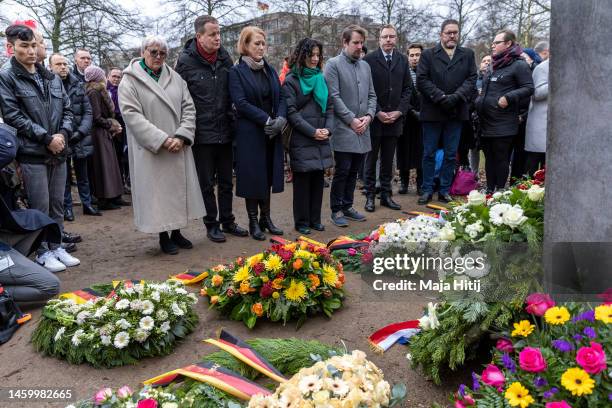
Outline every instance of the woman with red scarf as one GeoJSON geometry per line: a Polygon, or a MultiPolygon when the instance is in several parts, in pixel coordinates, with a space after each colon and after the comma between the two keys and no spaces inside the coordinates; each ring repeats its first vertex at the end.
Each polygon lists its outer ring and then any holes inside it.
{"type": "Polygon", "coordinates": [[[482,91],[476,102],[482,130],[482,143],[486,161],[485,165],[488,193],[505,188],[509,172],[510,158],[513,142],[519,131],[520,101],[533,95],[534,87],[530,68],[521,57],[522,49],[516,41],[516,36],[512,31],[504,30],[496,35],[492,45],[492,68],[484,77],[482,91]]]}

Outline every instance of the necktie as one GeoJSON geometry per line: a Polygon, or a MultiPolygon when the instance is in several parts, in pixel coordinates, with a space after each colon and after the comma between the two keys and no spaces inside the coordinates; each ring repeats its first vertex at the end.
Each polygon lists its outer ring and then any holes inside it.
{"type": "Polygon", "coordinates": [[[392,60],[392,56],[388,54],[386,56],[386,61],[389,68],[391,65],[392,60]]]}

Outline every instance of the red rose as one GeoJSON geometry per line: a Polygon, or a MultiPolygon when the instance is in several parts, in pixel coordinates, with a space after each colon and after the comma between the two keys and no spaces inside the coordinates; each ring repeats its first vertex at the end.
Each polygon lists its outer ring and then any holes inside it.
{"type": "Polygon", "coordinates": [[[526,300],[527,305],[525,309],[527,313],[533,314],[537,316],[543,316],[548,309],[555,306],[555,302],[551,299],[549,295],[540,293],[535,293],[528,296],[526,300]]]}
{"type": "Polygon", "coordinates": [[[545,168],[539,170],[534,173],[534,179],[539,181],[544,182],[545,180],[545,168]]]}
{"type": "Polygon", "coordinates": [[[158,405],[156,400],[150,398],[148,399],[138,401],[137,408],[157,408],[158,405]]]}
{"type": "Polygon", "coordinates": [[[258,276],[265,270],[265,266],[264,263],[260,262],[257,262],[253,267],[253,269],[256,275],[258,276]]]}
{"type": "Polygon", "coordinates": [[[362,261],[364,264],[371,263],[373,260],[373,256],[371,252],[365,252],[362,257],[362,261]]]}
{"type": "Polygon", "coordinates": [[[588,374],[596,374],[606,369],[606,356],[601,344],[595,342],[591,342],[591,347],[581,347],[578,351],[576,357],[577,362],[588,374]]]}
{"type": "Polygon", "coordinates": [[[263,298],[267,298],[271,296],[274,291],[273,286],[272,288],[272,283],[271,281],[267,281],[261,288],[260,291],[260,296],[263,298]]]}
{"type": "Polygon", "coordinates": [[[531,347],[525,347],[519,354],[519,364],[521,368],[525,371],[534,373],[539,372],[545,371],[547,367],[547,364],[539,349],[531,347]]]}
{"type": "Polygon", "coordinates": [[[293,256],[293,254],[292,252],[281,248],[277,253],[281,258],[284,262],[288,262],[293,256]]]}

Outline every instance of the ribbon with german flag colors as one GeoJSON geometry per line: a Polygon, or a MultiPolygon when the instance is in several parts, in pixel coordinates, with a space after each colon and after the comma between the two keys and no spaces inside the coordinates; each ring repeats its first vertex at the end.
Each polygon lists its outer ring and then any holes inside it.
{"type": "Polygon", "coordinates": [[[327,246],[331,251],[346,249],[353,248],[357,248],[367,246],[370,244],[367,242],[362,240],[358,240],[347,236],[339,236],[339,237],[329,242],[327,246]]]}
{"type": "Polygon", "coordinates": [[[307,237],[301,236],[297,239],[298,242],[302,242],[313,245],[316,248],[327,248],[327,246],[323,243],[317,241],[307,237]]]}
{"type": "Polygon", "coordinates": [[[212,339],[205,340],[205,342],[216,346],[227,352],[233,356],[261,373],[274,380],[281,383],[287,381],[287,378],[282,375],[277,369],[268,362],[252,348],[247,344],[224,330],[221,330],[218,340],[212,339]]]}
{"type": "Polygon", "coordinates": [[[430,203],[426,205],[426,207],[432,209],[444,212],[448,212],[448,208],[447,207],[435,204],[430,203]]]}
{"type": "Polygon", "coordinates": [[[170,275],[170,279],[174,280],[181,281],[186,285],[189,285],[197,283],[203,280],[209,276],[208,272],[206,271],[201,272],[192,270],[186,270],[186,271],[176,275],[170,275]]]}
{"type": "Polygon", "coordinates": [[[402,213],[416,217],[417,216],[426,216],[434,218],[439,218],[439,214],[426,212],[416,211],[411,211],[405,212],[405,211],[402,213]]]}
{"type": "Polygon", "coordinates": [[[174,382],[182,381],[186,377],[208,384],[237,398],[244,400],[248,400],[253,396],[258,394],[271,395],[270,391],[234,372],[211,362],[201,362],[168,372],[147,380],[142,383],[146,385],[159,386],[164,386],[174,382]]]}
{"type": "MultiPolygon", "coordinates": [[[[89,301],[92,301],[100,297],[105,297],[110,298],[115,295],[115,291],[113,290],[107,294],[103,293],[98,290],[91,288],[84,288],[76,291],[64,293],[59,295],[59,299],[71,299],[77,304],[83,304],[89,301]]],[[[120,284],[123,284],[125,288],[133,287],[136,284],[144,284],[144,280],[126,280],[122,281],[116,280],[112,282],[112,286],[115,290],[120,284]]]]}

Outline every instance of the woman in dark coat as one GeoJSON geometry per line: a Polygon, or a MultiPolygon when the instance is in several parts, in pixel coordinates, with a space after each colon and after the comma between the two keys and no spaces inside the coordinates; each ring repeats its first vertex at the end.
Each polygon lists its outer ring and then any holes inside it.
{"type": "Polygon", "coordinates": [[[118,209],[121,204],[127,204],[120,198],[123,191],[123,185],[116,153],[112,139],[123,131],[120,125],[114,118],[114,105],[106,88],[106,79],[104,71],[100,68],[95,66],[90,66],[85,71],[86,89],[92,108],[93,121],[92,132],[94,151],[92,158],[93,178],[92,193],[98,200],[98,207],[102,210],[118,209]]]}
{"type": "Polygon", "coordinates": [[[485,166],[488,192],[504,189],[508,177],[511,151],[514,139],[518,137],[519,131],[519,116],[522,111],[522,101],[533,94],[534,88],[530,69],[526,63],[521,57],[522,49],[516,42],[516,37],[510,30],[504,30],[497,34],[492,45],[493,55],[492,70],[487,72],[483,81],[483,89],[476,102],[477,109],[482,133],[481,140],[485,156],[485,166]]]}
{"type": "Polygon", "coordinates": [[[286,99],[288,120],[293,129],[290,142],[290,163],[293,174],[293,208],[295,229],[302,234],[309,234],[312,228],[321,232],[325,229],[321,222],[321,212],[324,184],[324,170],[334,165],[329,140],[333,126],[333,109],[326,82],[321,70],[323,58],[321,43],[308,37],[299,42],[290,59],[289,64],[291,71],[286,77],[283,87],[283,95],[286,99]]]}
{"type": "Polygon", "coordinates": [[[241,56],[238,62],[229,72],[229,88],[231,98],[236,110],[237,122],[235,139],[236,145],[236,195],[245,198],[251,236],[257,240],[265,240],[264,232],[267,228],[273,235],[282,235],[283,231],[274,225],[270,216],[270,203],[271,189],[274,194],[284,190],[283,149],[280,133],[286,124],[286,105],[284,99],[280,97],[280,83],[277,73],[264,59],[266,47],[265,33],[257,27],[247,26],[241,32],[238,43],[238,50],[241,56]]]}

